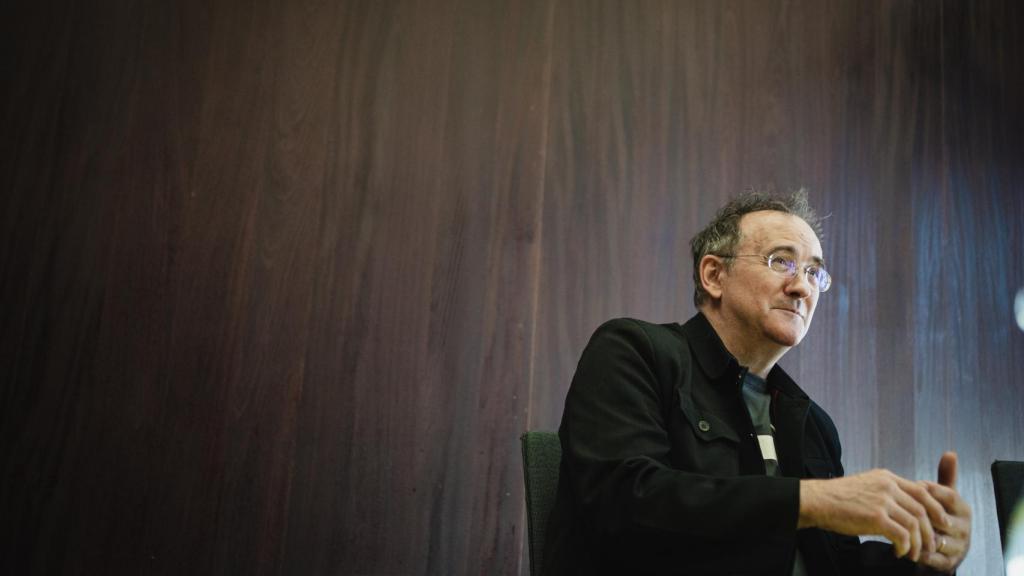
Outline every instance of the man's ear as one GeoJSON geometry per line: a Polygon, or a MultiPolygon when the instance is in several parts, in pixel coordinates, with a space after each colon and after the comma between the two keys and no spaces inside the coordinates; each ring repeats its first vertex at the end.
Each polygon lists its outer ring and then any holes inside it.
{"type": "Polygon", "coordinates": [[[713,299],[720,299],[723,291],[721,283],[722,277],[726,270],[724,261],[721,257],[709,254],[702,257],[699,264],[700,277],[703,288],[713,299]]]}

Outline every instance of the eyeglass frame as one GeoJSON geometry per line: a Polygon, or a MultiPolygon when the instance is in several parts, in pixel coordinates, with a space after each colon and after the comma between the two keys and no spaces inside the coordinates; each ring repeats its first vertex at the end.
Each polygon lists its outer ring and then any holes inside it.
{"type": "MultiPolygon", "coordinates": [[[[797,274],[798,265],[795,259],[780,255],[775,252],[773,252],[768,255],[754,254],[745,254],[723,255],[719,257],[728,258],[755,257],[761,259],[771,271],[789,278],[795,278],[797,274]],[[772,261],[786,260],[792,264],[787,266],[785,271],[776,269],[772,267],[772,261]]],[[[831,286],[832,280],[823,262],[816,262],[804,265],[802,270],[809,284],[813,287],[820,293],[827,292],[831,286]],[[819,276],[810,274],[809,268],[817,267],[824,276],[824,282],[819,276]],[[810,278],[815,278],[814,282],[810,278]]]]}

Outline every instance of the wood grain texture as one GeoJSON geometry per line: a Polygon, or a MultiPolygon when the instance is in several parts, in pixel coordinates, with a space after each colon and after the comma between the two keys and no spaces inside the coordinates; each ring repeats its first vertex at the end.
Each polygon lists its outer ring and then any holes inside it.
{"type": "Polygon", "coordinates": [[[908,476],[931,477],[942,449],[961,453],[961,489],[975,509],[974,546],[961,574],[999,574],[1001,559],[988,465],[995,459],[1024,459],[1024,333],[1012,325],[1012,295],[1024,285],[1024,78],[1023,9],[1015,2],[504,1],[433,0],[168,3],[107,0],[98,3],[22,2],[0,25],[0,186],[0,499],[0,572],[40,574],[525,574],[523,489],[517,439],[523,429],[556,428],[575,363],[594,327],[615,315],[681,322],[692,314],[689,239],[726,199],[747,187],[807,188],[826,221],[823,245],[837,283],[823,298],[808,339],[782,363],[833,416],[843,437],[848,471],[885,466],[908,476]]]}

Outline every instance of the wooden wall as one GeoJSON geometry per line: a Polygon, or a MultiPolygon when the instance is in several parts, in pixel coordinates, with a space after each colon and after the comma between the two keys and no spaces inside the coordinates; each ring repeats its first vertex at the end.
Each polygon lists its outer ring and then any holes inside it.
{"type": "Polygon", "coordinates": [[[693,314],[687,241],[727,198],[747,187],[807,188],[827,220],[823,242],[837,284],[821,301],[814,328],[782,364],[832,413],[843,435],[848,470],[885,466],[908,476],[931,477],[942,449],[961,452],[961,489],[975,509],[974,547],[960,574],[997,575],[1001,561],[988,466],[993,459],[1024,459],[1024,334],[1012,323],[1012,295],[1024,285],[1024,43],[1024,6],[1014,0],[913,2],[488,0],[289,2],[105,1],[16,3],[0,26],[0,434],[0,573],[41,574],[525,574],[523,492],[517,435],[527,428],[555,428],[578,354],[596,325],[615,315],[681,322],[693,314]]]}

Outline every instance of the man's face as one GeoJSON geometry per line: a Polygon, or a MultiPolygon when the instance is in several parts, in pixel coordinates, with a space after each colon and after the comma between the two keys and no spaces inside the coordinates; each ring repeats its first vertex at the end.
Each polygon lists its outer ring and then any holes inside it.
{"type": "Polygon", "coordinates": [[[807,264],[822,260],[822,251],[817,236],[807,223],[797,216],[777,211],[760,211],[744,215],[740,221],[741,239],[734,254],[767,256],[771,254],[783,255],[796,261],[798,268],[797,276],[791,278],[770,270],[763,259],[744,257],[733,260],[731,268],[722,276],[721,311],[749,346],[760,347],[765,345],[794,346],[800,342],[810,325],[819,295],[818,290],[809,284],[803,269],[807,264]]]}

